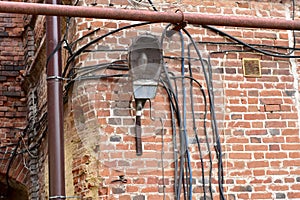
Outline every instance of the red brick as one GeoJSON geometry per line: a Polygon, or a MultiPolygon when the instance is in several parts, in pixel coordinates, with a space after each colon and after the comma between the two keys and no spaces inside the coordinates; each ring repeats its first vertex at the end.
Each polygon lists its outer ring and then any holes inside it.
{"type": "Polygon", "coordinates": [[[284,150],[299,150],[300,148],[300,144],[281,144],[281,149],[284,150]]]}
{"type": "Polygon", "coordinates": [[[244,120],[265,120],[266,118],[265,114],[257,114],[253,113],[255,114],[244,114],[244,120]]]}
{"type": "Polygon", "coordinates": [[[252,199],[272,199],[272,193],[262,192],[264,193],[252,193],[251,196],[252,199]]]}
{"type": "Polygon", "coordinates": [[[270,185],[269,188],[274,191],[284,191],[289,189],[288,186],[282,185],[270,185]]]}
{"type": "Polygon", "coordinates": [[[249,139],[240,137],[233,137],[235,138],[230,138],[226,140],[226,143],[248,143],[249,141],[249,139]]]}
{"type": "Polygon", "coordinates": [[[284,167],[295,166],[300,166],[300,160],[285,160],[283,161],[284,167]]]}
{"type": "Polygon", "coordinates": [[[274,153],[269,152],[271,153],[266,153],[266,158],[269,159],[284,159],[288,157],[287,154],[288,153],[282,152],[272,152],[274,153]]]}
{"type": "Polygon", "coordinates": [[[230,153],[229,156],[230,159],[251,159],[252,158],[251,153],[230,153]]]}
{"type": "Polygon", "coordinates": [[[281,110],[280,105],[276,104],[274,105],[265,105],[265,111],[268,112],[280,111],[281,110]]]}
{"type": "Polygon", "coordinates": [[[261,100],[259,100],[263,103],[261,104],[267,104],[271,105],[282,104],[283,102],[284,101],[280,98],[272,97],[274,98],[261,98],[261,100]]]}
{"type": "Polygon", "coordinates": [[[268,150],[268,146],[266,145],[245,145],[245,150],[248,151],[264,151],[268,150]]]}
{"type": "Polygon", "coordinates": [[[296,199],[299,199],[300,197],[300,192],[288,192],[287,196],[288,196],[289,199],[294,199],[292,198],[296,199]]]}
{"type": "Polygon", "coordinates": [[[287,125],[285,121],[267,121],[266,124],[266,128],[285,128],[287,125]]]}
{"type": "Polygon", "coordinates": [[[269,165],[268,161],[250,161],[252,162],[248,162],[247,165],[249,168],[262,168],[269,167],[269,165]]]}
{"type": "Polygon", "coordinates": [[[286,129],[282,130],[282,135],[299,135],[299,130],[297,129],[286,129]]]}

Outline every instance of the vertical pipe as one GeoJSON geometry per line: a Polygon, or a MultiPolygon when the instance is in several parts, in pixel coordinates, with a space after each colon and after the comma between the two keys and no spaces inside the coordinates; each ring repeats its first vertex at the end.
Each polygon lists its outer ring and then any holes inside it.
{"type": "MultiPolygon", "coordinates": [[[[47,16],[46,21],[47,50],[47,77],[48,113],[48,144],[49,178],[49,199],[65,199],[65,189],[64,156],[64,145],[63,122],[62,81],[61,74],[62,70],[61,51],[58,45],[59,45],[61,37],[60,32],[60,21],[59,17],[55,16],[47,16]]],[[[45,0],[50,4],[58,4],[57,0],[45,0]]]]}
{"type": "Polygon", "coordinates": [[[136,154],[137,156],[141,156],[142,154],[142,145],[141,130],[141,116],[139,115],[136,116],[136,122],[135,129],[136,137],[135,135],[136,139],[136,154]]]}

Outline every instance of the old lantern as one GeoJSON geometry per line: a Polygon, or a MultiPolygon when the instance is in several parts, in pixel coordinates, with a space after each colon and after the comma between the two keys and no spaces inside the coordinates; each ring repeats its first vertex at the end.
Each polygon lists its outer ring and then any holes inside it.
{"type": "Polygon", "coordinates": [[[142,110],[146,101],[155,97],[158,85],[161,72],[162,64],[162,52],[159,41],[157,37],[151,34],[147,34],[136,37],[129,48],[129,65],[131,76],[133,88],[133,92],[136,104],[136,124],[135,128],[136,138],[136,155],[142,155],[141,125],[141,120],[142,110]]]}

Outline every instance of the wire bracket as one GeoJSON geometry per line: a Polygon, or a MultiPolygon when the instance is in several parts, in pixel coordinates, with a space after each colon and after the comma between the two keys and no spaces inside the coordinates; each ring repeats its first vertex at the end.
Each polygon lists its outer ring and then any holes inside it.
{"type": "Polygon", "coordinates": [[[187,21],[185,21],[185,17],[183,11],[182,11],[179,9],[178,8],[175,12],[175,13],[180,12],[182,17],[182,18],[181,22],[175,25],[172,29],[173,30],[178,31],[186,27],[187,23],[187,21]]]}
{"type": "Polygon", "coordinates": [[[47,79],[48,80],[56,79],[57,80],[69,80],[60,76],[48,76],[47,79]]]}
{"type": "Polygon", "coordinates": [[[76,199],[80,199],[83,197],[77,196],[67,196],[58,195],[54,196],[50,196],[49,199],[73,199],[71,198],[76,199]]]}
{"type": "Polygon", "coordinates": [[[167,37],[171,37],[174,34],[187,26],[187,21],[185,21],[184,13],[179,9],[178,8],[175,12],[175,13],[180,12],[182,17],[181,22],[180,22],[176,24],[174,24],[173,28],[171,30],[167,31],[166,35],[167,37]]]}

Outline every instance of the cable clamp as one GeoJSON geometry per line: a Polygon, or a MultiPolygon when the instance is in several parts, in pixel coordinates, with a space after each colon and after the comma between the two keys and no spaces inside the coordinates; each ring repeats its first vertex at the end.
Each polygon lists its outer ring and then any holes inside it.
{"type": "Polygon", "coordinates": [[[166,36],[169,37],[170,37],[175,33],[179,31],[187,26],[187,21],[185,21],[184,13],[179,9],[178,8],[175,12],[175,13],[180,12],[182,16],[182,18],[181,22],[180,22],[176,24],[174,24],[174,26],[171,30],[167,31],[166,36]]]}
{"type": "Polygon", "coordinates": [[[57,80],[69,80],[60,76],[48,76],[47,79],[48,80],[56,79],[57,80]]]}
{"type": "Polygon", "coordinates": [[[81,199],[81,197],[79,196],[64,196],[60,195],[62,196],[56,195],[58,196],[50,196],[49,199],[69,199],[73,198],[77,199],[81,199]]]}
{"type": "Polygon", "coordinates": [[[175,12],[175,13],[180,12],[182,16],[182,19],[180,23],[178,23],[175,27],[174,26],[172,30],[178,31],[186,27],[187,23],[187,21],[185,21],[185,17],[183,11],[182,11],[179,9],[178,8],[175,12]]]}

